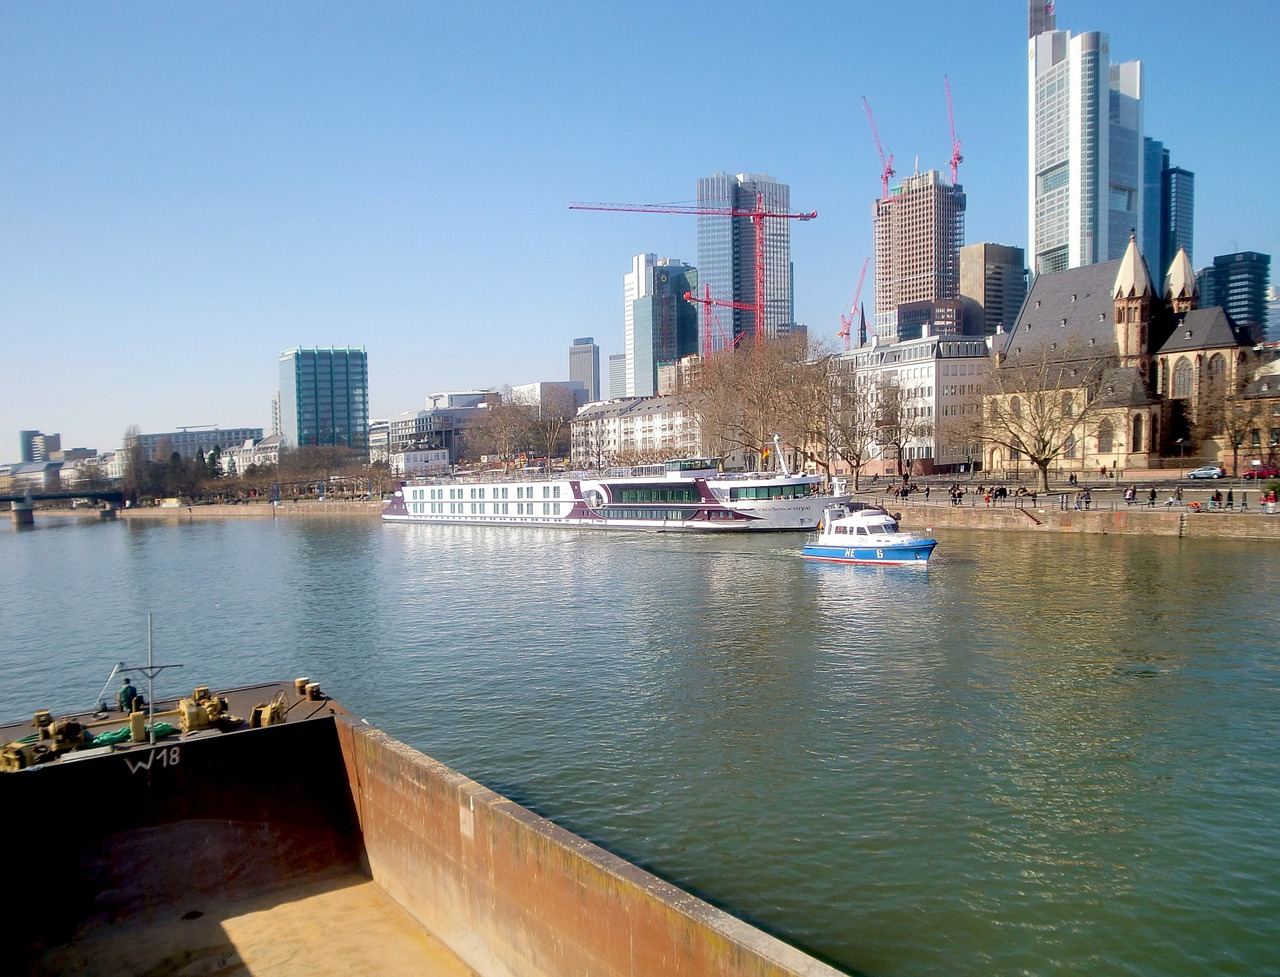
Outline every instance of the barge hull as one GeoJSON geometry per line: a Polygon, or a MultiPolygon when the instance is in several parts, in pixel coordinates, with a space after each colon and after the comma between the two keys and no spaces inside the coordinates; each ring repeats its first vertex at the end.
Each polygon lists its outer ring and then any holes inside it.
{"type": "Polygon", "coordinates": [[[0,940],[14,950],[0,965],[27,974],[113,972],[241,974],[420,973],[519,977],[681,975],[685,977],[830,977],[839,973],[818,960],[588,842],[351,716],[335,703],[301,722],[184,739],[0,775],[0,800],[15,827],[0,921],[0,940]]]}

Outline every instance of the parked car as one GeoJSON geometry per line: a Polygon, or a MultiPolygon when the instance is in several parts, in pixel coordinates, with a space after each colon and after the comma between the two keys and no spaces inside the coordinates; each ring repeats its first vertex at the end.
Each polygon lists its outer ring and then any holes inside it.
{"type": "Polygon", "coordinates": [[[1261,464],[1252,466],[1242,474],[1245,479],[1268,479],[1280,477],[1280,469],[1274,464],[1261,464]]]}
{"type": "Polygon", "coordinates": [[[1225,469],[1219,465],[1205,465],[1188,472],[1186,477],[1193,479],[1215,479],[1224,477],[1225,473],[1225,469]]]}

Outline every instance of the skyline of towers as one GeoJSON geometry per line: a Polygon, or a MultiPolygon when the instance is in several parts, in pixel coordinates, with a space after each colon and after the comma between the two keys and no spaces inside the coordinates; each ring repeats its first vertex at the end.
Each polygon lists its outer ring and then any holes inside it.
{"type": "Polygon", "coordinates": [[[367,353],[363,347],[296,347],[282,352],[279,358],[280,386],[281,448],[294,449],[305,446],[341,446],[359,450],[368,450],[368,374],[367,353]]]}
{"type": "Polygon", "coordinates": [[[1056,29],[1053,7],[1042,0],[1029,0],[1029,30],[1034,31],[1028,39],[1028,256],[1033,275],[1117,259],[1124,254],[1131,230],[1144,240],[1144,171],[1143,72],[1141,61],[1112,62],[1110,36],[1105,32],[1091,31],[1078,34],[1056,29]]]}
{"type": "MultiPolygon", "coordinates": [[[[711,299],[755,306],[755,229],[749,217],[697,215],[697,272],[701,287],[709,287],[711,299]]],[[[764,220],[765,308],[764,337],[768,339],[791,334],[794,324],[793,295],[789,219],[768,219],[764,220]]],[[[767,212],[790,213],[790,187],[765,174],[719,172],[697,180],[697,206],[752,211],[759,201],[767,212]]],[[[723,349],[745,334],[754,335],[756,324],[754,310],[719,307],[713,312],[705,305],[698,307],[698,351],[723,349]]]]}
{"type": "Polygon", "coordinates": [[[883,341],[895,341],[899,335],[899,306],[910,303],[957,300],[960,293],[959,251],[964,243],[964,220],[966,197],[962,187],[946,181],[938,170],[929,170],[908,177],[885,198],[878,198],[873,205],[875,280],[873,333],[883,341]]]}

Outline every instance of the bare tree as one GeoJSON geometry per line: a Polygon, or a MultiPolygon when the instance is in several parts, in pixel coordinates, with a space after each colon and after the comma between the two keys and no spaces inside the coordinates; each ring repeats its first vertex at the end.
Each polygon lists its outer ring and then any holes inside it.
{"type": "Polygon", "coordinates": [[[871,377],[847,368],[837,366],[828,371],[828,429],[830,433],[830,448],[832,455],[848,464],[854,475],[854,488],[858,488],[862,470],[865,466],[868,452],[875,439],[878,418],[875,406],[876,383],[871,377]]]}
{"type": "Polygon", "coordinates": [[[1220,437],[1232,454],[1232,474],[1239,474],[1239,459],[1241,447],[1257,425],[1262,403],[1255,397],[1248,396],[1249,376],[1241,369],[1235,378],[1229,379],[1225,370],[1211,370],[1204,380],[1196,414],[1195,431],[1201,437],[1220,437]]]}
{"type": "Polygon", "coordinates": [[[539,449],[546,456],[548,471],[554,458],[567,456],[569,452],[569,436],[572,422],[577,410],[577,402],[573,390],[561,387],[552,387],[543,392],[541,404],[529,405],[529,422],[530,432],[537,440],[539,449]]]}
{"type": "Polygon", "coordinates": [[[704,450],[723,456],[737,449],[757,463],[763,460],[777,433],[794,445],[803,446],[805,435],[818,425],[813,415],[818,401],[814,391],[824,368],[810,362],[806,342],[798,339],[775,339],[764,343],[750,342],[736,350],[723,350],[704,362],[680,399],[682,407],[695,418],[701,431],[704,450]]]}
{"type": "Polygon", "coordinates": [[[122,451],[124,455],[122,469],[122,488],[126,496],[135,504],[144,488],[146,479],[146,461],[143,456],[140,427],[135,424],[127,426],[123,440],[122,451]]]}
{"type": "Polygon", "coordinates": [[[485,454],[493,456],[504,466],[510,466],[519,454],[528,450],[532,442],[532,419],[529,405],[518,402],[512,396],[511,387],[506,387],[498,398],[486,404],[485,415],[474,425],[474,433],[468,442],[485,454]]]}
{"type": "Polygon", "coordinates": [[[1086,428],[1093,416],[1112,404],[1097,395],[1104,371],[1114,363],[1114,356],[1090,355],[1076,344],[1058,344],[1046,341],[1009,356],[989,372],[983,391],[983,411],[973,414],[967,440],[1005,447],[1013,458],[1024,457],[1038,470],[1040,491],[1048,492],[1048,469],[1086,428]]]}
{"type": "Polygon", "coordinates": [[[924,407],[911,403],[913,399],[895,376],[881,375],[875,389],[873,410],[874,414],[875,442],[894,451],[896,473],[902,476],[905,451],[911,443],[929,438],[934,430],[932,420],[924,412],[924,407]]]}

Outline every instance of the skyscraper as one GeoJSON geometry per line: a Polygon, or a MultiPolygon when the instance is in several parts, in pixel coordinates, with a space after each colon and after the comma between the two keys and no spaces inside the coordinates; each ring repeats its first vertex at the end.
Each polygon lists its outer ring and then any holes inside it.
{"type": "Polygon", "coordinates": [[[1163,262],[1161,243],[1162,228],[1161,209],[1163,174],[1170,164],[1170,154],[1162,142],[1144,136],[1143,165],[1143,210],[1145,218],[1140,250],[1154,272],[1157,268],[1160,275],[1167,273],[1169,267],[1163,262]]]}
{"type": "Polygon", "coordinates": [[[586,400],[590,403],[600,399],[600,370],[599,347],[595,345],[592,337],[576,338],[569,350],[569,382],[580,384],[586,393],[586,400]]]}
{"type": "Polygon", "coordinates": [[[1162,265],[1161,273],[1165,274],[1180,249],[1185,249],[1189,259],[1193,259],[1194,215],[1194,173],[1181,167],[1166,166],[1162,173],[1160,223],[1161,236],[1160,253],[1162,265]]]}
{"type": "Polygon", "coordinates": [[[632,271],[624,277],[624,300],[626,304],[624,324],[626,366],[625,397],[645,397],[657,394],[657,367],[698,351],[698,325],[696,308],[683,296],[698,289],[698,275],[696,270],[676,259],[658,258],[651,253],[634,256],[632,271]]]}
{"type": "Polygon", "coordinates": [[[368,421],[368,376],[366,351],[362,348],[298,348],[283,351],[279,359],[280,391],[281,447],[291,449],[307,446],[344,446],[360,451],[367,451],[368,421]]]}
{"type": "Polygon", "coordinates": [[[1161,276],[1166,275],[1179,249],[1186,249],[1189,259],[1193,259],[1194,173],[1171,164],[1169,151],[1159,142],[1148,137],[1144,139],[1143,187],[1144,218],[1143,253],[1153,270],[1158,268],[1161,276]]]}
{"type": "Polygon", "coordinates": [[[1101,32],[1072,33],[1053,29],[1052,8],[1045,13],[1044,0],[1029,0],[1029,27],[1042,24],[1044,29],[1029,38],[1028,100],[1029,140],[1029,258],[1035,275],[1121,258],[1132,230],[1143,240],[1143,135],[1142,66],[1140,62],[1111,63],[1109,34],[1101,32]]]}
{"type": "Polygon", "coordinates": [[[1218,256],[1213,259],[1213,266],[1197,273],[1197,283],[1200,294],[1200,308],[1211,305],[1221,305],[1237,324],[1253,329],[1256,338],[1260,339],[1267,333],[1269,308],[1268,304],[1270,255],[1254,252],[1239,252],[1218,256]]]}
{"type": "Polygon", "coordinates": [[[1017,247],[987,243],[978,243],[961,248],[959,253],[960,273],[960,294],[964,304],[964,332],[971,335],[994,335],[999,331],[1012,332],[1026,294],[1027,288],[1024,250],[1017,247]]]}
{"type": "Polygon", "coordinates": [[[908,303],[959,299],[959,250],[964,243],[964,218],[966,199],[963,188],[945,181],[937,169],[909,176],[885,198],[877,199],[874,204],[875,276],[874,331],[882,340],[895,341],[899,338],[898,306],[908,303]]]}
{"type": "MultiPolygon", "coordinates": [[[[703,287],[709,286],[711,299],[755,306],[755,228],[750,217],[699,215],[697,219],[697,274],[703,287]]],[[[764,336],[771,339],[789,333],[794,319],[791,282],[790,221],[785,219],[764,219],[764,336]]],[[[729,174],[721,172],[697,181],[697,206],[752,211],[759,202],[767,212],[790,213],[789,186],[763,174],[729,174]]],[[[704,305],[699,307],[698,352],[708,348],[718,351],[745,334],[754,335],[756,326],[754,310],[719,307],[713,310],[704,305]]]]}
{"type": "Polygon", "coordinates": [[[1029,14],[1029,37],[1033,38],[1038,34],[1055,29],[1054,0],[1029,0],[1028,8],[1029,14]]]}
{"type": "Polygon", "coordinates": [[[608,399],[618,399],[626,397],[626,354],[611,354],[608,359],[609,383],[608,399]]]}

